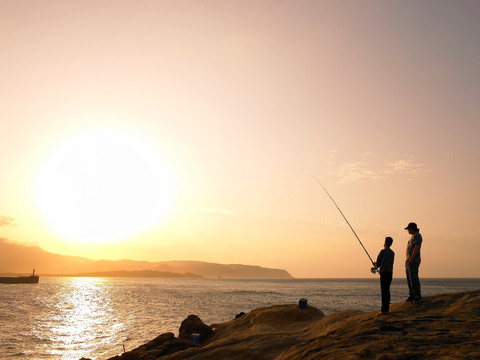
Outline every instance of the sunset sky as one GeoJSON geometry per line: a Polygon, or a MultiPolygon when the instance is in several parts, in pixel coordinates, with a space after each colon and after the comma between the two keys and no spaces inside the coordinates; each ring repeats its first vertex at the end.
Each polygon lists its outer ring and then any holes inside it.
{"type": "Polygon", "coordinates": [[[403,229],[411,220],[417,223],[424,238],[420,277],[480,277],[480,198],[480,1],[257,1],[112,1],[28,1],[0,0],[0,237],[16,243],[37,245],[47,251],[96,259],[171,260],[196,260],[228,264],[237,263],[284,269],[296,277],[371,277],[369,260],[343,218],[313,176],[323,183],[344,213],[373,258],[381,250],[385,236],[393,236],[396,259],[394,277],[404,277],[405,246],[410,235],[403,229]]]}

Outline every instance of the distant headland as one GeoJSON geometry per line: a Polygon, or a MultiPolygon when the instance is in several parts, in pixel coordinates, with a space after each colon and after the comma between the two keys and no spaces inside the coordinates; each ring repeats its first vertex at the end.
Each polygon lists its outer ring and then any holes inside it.
{"type": "Polygon", "coordinates": [[[234,278],[251,279],[284,279],[293,278],[286,270],[267,268],[259,266],[236,264],[221,264],[197,261],[169,261],[157,262],[122,260],[115,261],[105,260],[94,260],[82,257],[60,255],[48,252],[37,246],[31,246],[15,244],[0,238],[0,274],[9,275],[25,274],[35,268],[38,274],[45,276],[78,276],[101,277],[151,277],[174,278],[221,278],[230,279],[234,278]]]}

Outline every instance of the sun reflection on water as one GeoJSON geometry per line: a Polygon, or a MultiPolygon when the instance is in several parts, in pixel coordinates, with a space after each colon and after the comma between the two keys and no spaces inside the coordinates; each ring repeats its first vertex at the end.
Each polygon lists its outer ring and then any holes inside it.
{"type": "Polygon", "coordinates": [[[99,346],[116,338],[118,342],[122,341],[122,335],[126,330],[126,326],[115,316],[114,299],[114,290],[111,282],[97,278],[65,278],[63,285],[44,305],[48,306],[47,316],[42,319],[38,319],[36,329],[37,336],[41,337],[56,345],[47,352],[62,360],[79,359],[97,351],[99,346]]]}

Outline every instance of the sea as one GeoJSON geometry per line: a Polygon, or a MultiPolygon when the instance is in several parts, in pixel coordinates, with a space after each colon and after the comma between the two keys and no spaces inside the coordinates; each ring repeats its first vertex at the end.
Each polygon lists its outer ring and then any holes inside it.
{"type": "MultiPolygon", "coordinates": [[[[135,348],[166,332],[172,332],[177,336],[181,322],[191,313],[198,316],[208,325],[230,321],[239,313],[279,304],[296,304],[303,298],[326,314],[347,309],[354,309],[368,312],[379,310],[381,304],[379,279],[297,279],[275,280],[128,278],[40,277],[39,284],[0,284],[0,359],[21,359],[78,360],[84,357],[94,359],[106,359],[135,348]]],[[[427,296],[436,294],[480,290],[480,279],[421,279],[422,295],[427,296]]],[[[391,287],[392,303],[404,301],[408,294],[406,280],[394,279],[391,287]]]]}

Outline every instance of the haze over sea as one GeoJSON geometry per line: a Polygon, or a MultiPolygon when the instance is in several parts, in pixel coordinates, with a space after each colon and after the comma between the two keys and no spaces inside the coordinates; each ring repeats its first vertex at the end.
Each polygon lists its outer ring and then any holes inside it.
{"type": "MultiPolygon", "coordinates": [[[[20,284],[16,285],[0,284],[0,329],[0,359],[79,359],[84,356],[94,359],[103,359],[122,353],[124,347],[128,351],[165,332],[174,332],[177,336],[180,323],[190,314],[196,314],[207,324],[226,322],[234,318],[237,313],[278,304],[298,303],[299,298],[308,298],[308,304],[317,307],[326,314],[347,309],[357,309],[365,311],[374,311],[380,308],[380,291],[378,279],[299,279],[277,280],[185,279],[117,278],[79,278],[43,277],[39,284],[31,285],[20,284]]],[[[422,289],[425,296],[443,293],[466,291],[480,288],[480,279],[422,279],[422,289]]],[[[392,303],[403,301],[407,293],[406,284],[404,278],[395,278],[392,285],[392,303]]]]}

